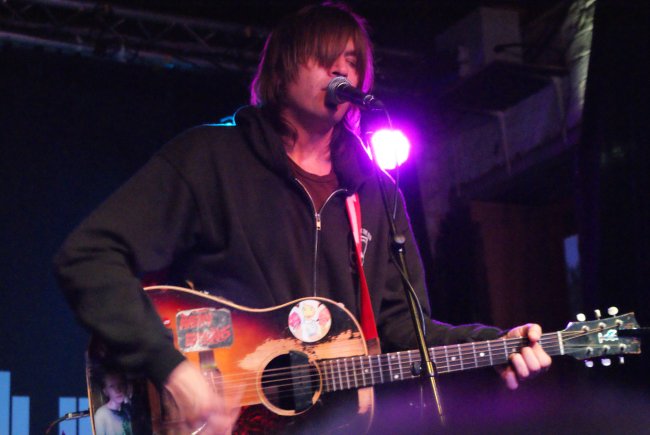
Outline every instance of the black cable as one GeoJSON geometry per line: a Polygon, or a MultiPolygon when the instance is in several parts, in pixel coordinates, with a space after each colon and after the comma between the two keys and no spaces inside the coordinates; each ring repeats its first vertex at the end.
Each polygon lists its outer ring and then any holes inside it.
{"type": "Polygon", "coordinates": [[[45,435],[48,435],[54,427],[60,423],[65,421],[78,419],[90,416],[90,410],[83,410],[85,411],[72,412],[65,414],[52,422],[48,426],[45,432],[45,435]]]}

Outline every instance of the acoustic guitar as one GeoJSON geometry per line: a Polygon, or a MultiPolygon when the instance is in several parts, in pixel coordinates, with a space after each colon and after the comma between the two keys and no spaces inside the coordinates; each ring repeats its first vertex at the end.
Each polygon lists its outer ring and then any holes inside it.
{"type": "MultiPolygon", "coordinates": [[[[203,374],[231,407],[242,407],[233,433],[276,433],[280,432],[361,433],[367,429],[373,415],[374,403],[372,386],[379,384],[409,380],[419,377],[420,354],[416,350],[370,355],[358,322],[345,307],[325,298],[311,297],[264,309],[247,308],[197,290],[167,286],[152,286],[144,289],[173,338],[174,345],[192,362],[202,369],[203,374]]],[[[640,353],[640,340],[623,332],[640,328],[632,313],[589,321],[572,322],[562,331],[543,333],[540,343],[550,356],[567,355],[580,359],[640,353]]],[[[126,412],[134,433],[181,434],[182,420],[171,399],[143,379],[123,374],[128,386],[126,412]]],[[[494,340],[432,347],[429,351],[439,375],[508,363],[510,355],[528,344],[524,338],[500,338],[494,340]]],[[[88,354],[87,375],[91,414],[94,433],[100,433],[94,417],[105,400],[100,374],[104,373],[101,346],[90,346],[88,354]]]]}

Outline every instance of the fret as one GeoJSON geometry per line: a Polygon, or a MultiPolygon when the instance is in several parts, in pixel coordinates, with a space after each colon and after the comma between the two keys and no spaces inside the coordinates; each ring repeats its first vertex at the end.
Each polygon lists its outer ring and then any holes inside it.
{"type": "MultiPolygon", "coordinates": [[[[437,372],[440,373],[449,372],[448,367],[444,368],[443,369],[442,363],[446,363],[445,362],[444,358],[436,356],[436,348],[431,348],[430,351],[430,358],[431,358],[437,372]],[[438,360],[442,359],[442,361],[438,360]]],[[[424,371],[423,363],[421,363],[421,365],[420,369],[424,371]]]]}
{"type": "Polygon", "coordinates": [[[337,359],[336,362],[338,374],[338,376],[340,388],[342,390],[344,389],[343,386],[341,375],[340,362],[341,361],[337,359]]]}
{"type": "Polygon", "coordinates": [[[557,338],[559,346],[560,355],[564,355],[565,353],[564,348],[564,344],[562,340],[561,331],[557,331],[557,338]]]}
{"type": "Polygon", "coordinates": [[[360,356],[359,359],[359,363],[361,370],[361,385],[366,386],[366,376],[364,372],[363,363],[364,357],[360,356]]]}
{"type": "Polygon", "coordinates": [[[322,378],[323,387],[325,391],[329,391],[328,386],[327,378],[325,374],[323,369],[325,362],[323,361],[317,361],[316,360],[315,365],[317,367],[321,380],[322,378]]]}
{"type": "Polygon", "coordinates": [[[400,352],[398,352],[397,355],[398,364],[399,372],[398,377],[399,379],[403,379],[402,366],[400,352]]]}
{"type": "Polygon", "coordinates": [[[335,391],[337,390],[336,385],[336,377],[334,371],[334,366],[333,361],[331,361],[329,362],[331,374],[331,379],[333,386],[333,391],[335,391]]]}
{"type": "Polygon", "coordinates": [[[372,366],[372,356],[369,356],[368,359],[370,367],[369,372],[370,370],[371,380],[371,385],[373,385],[375,384],[374,375],[374,370],[372,366]]]}
{"type": "Polygon", "coordinates": [[[394,359],[394,355],[392,354],[388,354],[390,355],[387,355],[388,368],[389,372],[389,377],[390,381],[393,381],[392,366],[392,361],[390,360],[394,359]]]}
{"type": "Polygon", "coordinates": [[[445,362],[447,366],[447,368],[449,372],[452,371],[450,367],[448,351],[447,346],[443,346],[445,357],[445,362]]]}
{"type": "Polygon", "coordinates": [[[361,369],[362,381],[363,386],[366,386],[367,384],[366,377],[365,375],[367,370],[365,367],[364,360],[365,362],[366,358],[365,356],[363,357],[359,357],[361,365],[361,369]]]}
{"type": "Polygon", "coordinates": [[[347,386],[348,389],[351,388],[349,376],[349,371],[347,365],[347,358],[345,359],[343,359],[344,364],[344,368],[346,376],[347,386]]]}
{"type": "Polygon", "coordinates": [[[460,344],[457,345],[458,353],[458,358],[460,362],[460,369],[461,371],[464,370],[464,366],[463,361],[464,358],[462,354],[462,349],[460,344]]]}
{"type": "Polygon", "coordinates": [[[357,377],[356,370],[354,362],[354,357],[352,357],[351,359],[353,378],[354,376],[354,384],[355,388],[358,388],[358,382],[357,377]]]}
{"type": "Polygon", "coordinates": [[[377,359],[379,371],[381,382],[382,383],[384,383],[383,371],[382,368],[380,355],[377,355],[376,357],[377,359]]]}
{"type": "Polygon", "coordinates": [[[323,378],[324,377],[327,390],[327,391],[331,391],[331,386],[330,379],[329,375],[327,371],[327,361],[322,361],[321,366],[324,374],[323,378]]]}
{"type": "Polygon", "coordinates": [[[508,357],[514,353],[519,352],[523,343],[523,339],[518,339],[520,340],[514,339],[512,341],[519,342],[512,345],[510,347],[508,353],[508,357]]]}
{"type": "Polygon", "coordinates": [[[473,355],[474,359],[474,367],[477,368],[478,368],[478,363],[477,359],[475,343],[473,342],[471,342],[473,355]]]}
{"type": "Polygon", "coordinates": [[[509,357],[507,345],[506,340],[505,338],[502,339],[503,343],[505,356],[505,361],[508,361],[509,357]]]}
{"type": "Polygon", "coordinates": [[[453,365],[453,366],[450,364],[451,369],[449,370],[454,371],[462,370],[462,360],[460,366],[460,370],[458,367],[459,351],[460,347],[457,345],[452,345],[444,347],[446,351],[449,361],[454,364],[453,365]]]}
{"type": "Polygon", "coordinates": [[[494,364],[492,358],[492,354],[491,347],[490,345],[491,341],[487,341],[488,352],[490,364],[490,366],[493,366],[494,364]]]}
{"type": "Polygon", "coordinates": [[[327,361],[322,361],[321,360],[320,365],[323,375],[324,383],[326,391],[330,391],[331,389],[329,378],[327,371],[327,361]]]}
{"type": "Polygon", "coordinates": [[[323,361],[316,361],[315,364],[318,369],[318,373],[321,374],[322,372],[321,380],[322,378],[323,388],[325,392],[329,391],[329,387],[327,377],[324,372],[324,368],[325,362],[323,361]]]}
{"type": "Polygon", "coordinates": [[[475,343],[473,343],[473,345],[475,356],[476,367],[484,367],[489,365],[489,362],[487,361],[488,355],[486,354],[486,350],[483,343],[478,343],[478,351],[475,343]]]}
{"type": "Polygon", "coordinates": [[[314,364],[317,369],[317,371],[318,375],[322,382],[324,391],[328,391],[328,387],[326,375],[325,377],[322,370],[324,363],[323,361],[315,361],[314,364]]]}
{"type": "MultiPolygon", "coordinates": [[[[406,352],[408,356],[409,362],[408,367],[409,365],[409,371],[411,374],[412,376],[413,372],[413,367],[414,367],[411,355],[411,351],[408,351],[406,352]]],[[[412,377],[411,375],[410,377],[412,377]]]]}

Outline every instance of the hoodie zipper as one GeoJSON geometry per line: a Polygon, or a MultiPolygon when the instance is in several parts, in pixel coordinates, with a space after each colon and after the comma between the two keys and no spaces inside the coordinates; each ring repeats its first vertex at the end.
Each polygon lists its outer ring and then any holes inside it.
{"type": "Polygon", "coordinates": [[[296,179],[295,180],[301,187],[309,199],[312,211],[314,215],[315,229],[314,241],[313,260],[312,287],[312,292],[313,296],[317,296],[317,284],[318,272],[317,265],[320,237],[320,233],[322,228],[321,215],[323,210],[332,197],[333,197],[340,192],[344,192],[346,189],[337,189],[329,195],[319,210],[317,212],[312,196],[304,185],[300,180],[296,179]]]}

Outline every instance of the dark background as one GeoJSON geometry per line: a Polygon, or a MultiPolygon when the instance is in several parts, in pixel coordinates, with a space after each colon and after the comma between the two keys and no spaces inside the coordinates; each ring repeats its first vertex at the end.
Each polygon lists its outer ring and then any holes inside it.
{"type": "MultiPolygon", "coordinates": [[[[58,396],[85,396],[83,353],[88,337],[76,324],[51,277],[51,257],[68,232],[168,140],[189,126],[219,120],[247,102],[250,77],[245,74],[195,72],[116,63],[98,58],[78,57],[5,45],[0,50],[0,190],[3,206],[0,239],[0,369],[12,372],[12,394],[31,397],[31,433],[39,433],[56,416],[58,396]]],[[[649,113],[648,7],[639,1],[620,3],[602,0],[598,6],[581,141],[572,157],[572,182],[567,196],[574,205],[572,226],[580,233],[582,261],[582,307],[585,311],[615,305],[638,312],[640,323],[650,324],[649,282],[650,276],[650,164],[647,122],[649,113]]],[[[528,384],[516,395],[504,392],[491,373],[452,375],[442,381],[450,415],[460,429],[535,432],[643,433],[649,425],[645,415],[649,402],[648,356],[627,359],[625,366],[585,370],[575,361],[556,360],[550,374],[528,384]]],[[[423,50],[429,49],[421,26],[408,25],[421,16],[425,24],[440,29],[478,2],[433,11],[428,2],[412,2],[412,9],[386,4],[378,8],[370,24],[375,28],[388,27],[384,33],[375,30],[376,41],[423,50]]],[[[452,287],[435,288],[455,315],[448,317],[433,310],[443,320],[491,322],[483,311],[464,311],[463,296],[452,287]]],[[[468,199],[461,199],[448,215],[454,238],[446,243],[471,249],[481,242],[465,229],[471,226],[462,210],[468,199]]],[[[401,100],[391,95],[389,108],[404,108],[423,132],[432,127],[425,120],[433,109],[426,99],[401,100]]],[[[425,237],[417,176],[407,169],[405,187],[417,235],[425,237]]],[[[251,9],[262,8],[258,24],[265,25],[299,3],[291,2],[271,14],[263,2],[251,2],[251,9]]],[[[554,311],[554,301],[539,295],[539,310],[554,311]]],[[[490,303],[479,289],[472,296],[475,304],[490,303]]],[[[461,268],[454,277],[469,282],[482,282],[480,277],[468,280],[461,268]]],[[[401,409],[386,398],[383,413],[401,409]]],[[[246,13],[230,4],[233,21],[246,13]]],[[[426,241],[422,251],[425,262],[433,261],[426,241]]],[[[358,2],[358,11],[371,15],[368,3],[358,2]]],[[[162,10],[174,13],[174,3],[160,2],[162,10]]],[[[513,2],[536,12],[532,2],[513,2]]],[[[196,11],[208,11],[205,3],[195,2],[196,11]]],[[[422,138],[415,147],[428,146],[422,138]]],[[[447,264],[459,260],[451,255],[447,264]]]]}

